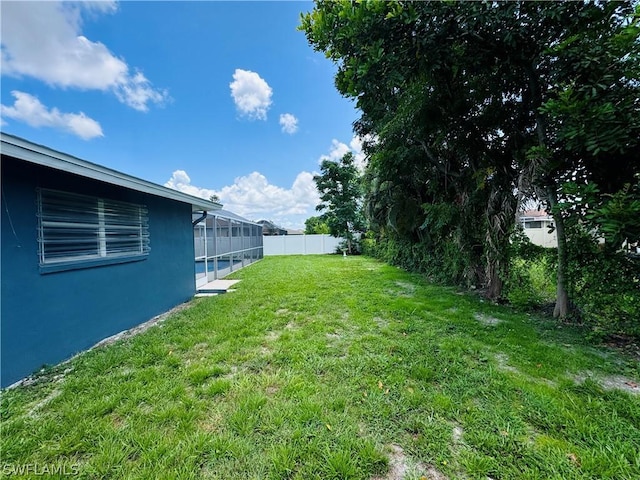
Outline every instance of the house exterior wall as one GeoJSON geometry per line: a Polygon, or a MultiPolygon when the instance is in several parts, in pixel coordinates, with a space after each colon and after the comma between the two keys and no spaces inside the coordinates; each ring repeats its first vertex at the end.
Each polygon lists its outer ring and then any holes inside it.
{"type": "Polygon", "coordinates": [[[139,324],[191,298],[195,292],[193,231],[191,220],[191,205],[184,203],[115,186],[7,157],[2,155],[1,266],[1,386],[7,386],[30,374],[45,364],[55,364],[93,345],[104,338],[139,324]],[[37,191],[38,187],[47,188],[146,205],[148,209],[150,243],[151,251],[144,260],[48,273],[42,273],[39,264],[37,237],[37,191]]]}
{"type": "Polygon", "coordinates": [[[542,221],[542,227],[538,228],[525,228],[524,231],[529,239],[533,244],[548,248],[553,248],[557,247],[557,235],[555,230],[551,233],[549,233],[550,225],[551,222],[547,221],[542,221]]]}

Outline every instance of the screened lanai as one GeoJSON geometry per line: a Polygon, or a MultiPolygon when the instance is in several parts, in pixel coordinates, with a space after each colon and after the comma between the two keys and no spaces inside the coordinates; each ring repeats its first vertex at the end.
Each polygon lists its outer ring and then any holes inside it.
{"type": "Polygon", "coordinates": [[[218,210],[208,214],[206,218],[199,221],[194,227],[194,236],[196,279],[196,286],[199,287],[209,282],[223,277],[236,270],[263,258],[263,247],[262,226],[241,217],[231,212],[224,210],[218,210]]]}

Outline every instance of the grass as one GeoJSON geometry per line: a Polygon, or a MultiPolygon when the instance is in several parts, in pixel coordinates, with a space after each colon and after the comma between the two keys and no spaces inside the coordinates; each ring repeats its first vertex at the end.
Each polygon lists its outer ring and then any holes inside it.
{"type": "Polygon", "coordinates": [[[5,475],[25,465],[74,467],[80,478],[358,479],[385,478],[420,478],[439,473],[447,478],[508,479],[640,478],[640,395],[602,387],[614,376],[638,382],[640,371],[637,361],[585,344],[578,333],[541,318],[520,314],[450,289],[430,285],[423,279],[365,257],[270,257],[232,276],[243,280],[232,294],[200,299],[147,332],[109,346],[98,348],[47,372],[38,383],[2,392],[2,464],[5,475]]]}

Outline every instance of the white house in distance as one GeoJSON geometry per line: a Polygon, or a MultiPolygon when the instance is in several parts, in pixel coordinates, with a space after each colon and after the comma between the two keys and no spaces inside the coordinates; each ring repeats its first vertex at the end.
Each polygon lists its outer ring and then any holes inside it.
{"type": "Polygon", "coordinates": [[[556,230],[549,234],[549,230],[553,223],[553,218],[543,210],[527,210],[520,214],[519,220],[523,227],[524,232],[532,243],[547,248],[557,247],[557,239],[556,230]]]}

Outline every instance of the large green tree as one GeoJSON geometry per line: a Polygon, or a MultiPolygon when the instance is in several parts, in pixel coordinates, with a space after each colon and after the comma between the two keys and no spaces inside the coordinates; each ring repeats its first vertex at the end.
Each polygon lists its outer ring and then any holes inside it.
{"type": "Polygon", "coordinates": [[[305,229],[304,233],[308,235],[315,234],[330,234],[329,228],[325,221],[319,216],[313,216],[305,220],[305,229]]]}
{"type": "Polygon", "coordinates": [[[567,277],[567,242],[571,241],[564,227],[580,223],[588,226],[605,238],[613,249],[620,247],[601,225],[610,225],[614,218],[608,218],[609,209],[595,207],[607,202],[607,198],[614,194],[617,198],[636,181],[634,177],[640,170],[640,33],[638,5],[634,10],[631,2],[594,2],[570,4],[571,9],[566,12],[563,5],[549,6],[543,11],[550,20],[555,20],[554,15],[562,14],[556,22],[563,28],[554,36],[548,38],[535,68],[530,68],[529,79],[534,108],[537,145],[530,149],[532,183],[539,199],[545,202],[555,221],[558,240],[558,291],[554,315],[563,317],[568,314],[571,279],[567,277]]]}
{"type": "MultiPolygon", "coordinates": [[[[637,168],[636,138],[638,85],[637,77],[638,45],[633,9],[628,2],[347,2],[319,0],[312,12],[302,16],[302,27],[310,43],[337,63],[336,86],[340,92],[355,99],[363,115],[355,124],[357,132],[377,139],[368,150],[371,158],[367,179],[368,214],[380,231],[414,245],[422,245],[445,261],[454,253],[466,260],[452,266],[487,284],[489,297],[499,297],[508,264],[509,240],[518,203],[529,195],[544,201],[554,215],[561,240],[567,210],[557,207],[562,201],[562,185],[578,171],[589,182],[603,181],[602,168],[616,151],[626,164],[619,169],[619,177],[607,187],[608,193],[620,187],[637,168]],[[593,121],[582,137],[569,127],[593,121]],[[486,259],[483,273],[474,262],[474,258],[486,259]],[[615,125],[619,113],[626,126],[615,125]]],[[[567,314],[567,291],[563,265],[563,245],[559,247],[558,316],[567,314]]]]}
{"type": "Polygon", "coordinates": [[[353,253],[353,244],[357,234],[362,233],[365,229],[365,221],[362,208],[362,191],[360,175],[354,161],[353,153],[348,151],[339,161],[323,160],[320,174],[313,177],[320,195],[321,202],[315,209],[323,214],[319,217],[328,225],[330,235],[344,238],[347,242],[347,249],[349,253],[353,253]]]}

